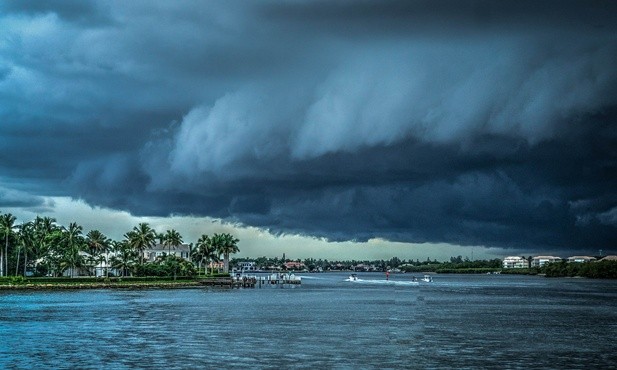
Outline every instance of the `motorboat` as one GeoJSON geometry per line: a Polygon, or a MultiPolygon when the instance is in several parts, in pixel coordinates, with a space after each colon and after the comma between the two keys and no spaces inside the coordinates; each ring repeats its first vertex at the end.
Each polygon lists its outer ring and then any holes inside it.
{"type": "Polygon", "coordinates": [[[433,280],[431,276],[429,275],[424,275],[424,276],[421,280],[421,281],[429,283],[427,282],[433,282],[433,280]]]}
{"type": "Polygon", "coordinates": [[[358,279],[357,274],[351,274],[348,279],[348,281],[357,281],[358,279]]]}

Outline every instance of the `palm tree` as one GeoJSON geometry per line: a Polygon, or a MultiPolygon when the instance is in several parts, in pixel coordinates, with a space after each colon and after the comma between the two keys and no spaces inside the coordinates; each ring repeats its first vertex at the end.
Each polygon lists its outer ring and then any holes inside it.
{"type": "MultiPolygon", "coordinates": [[[[34,244],[35,239],[34,226],[33,222],[28,222],[21,225],[19,229],[18,237],[19,245],[23,248],[24,254],[24,265],[23,276],[26,277],[27,275],[28,253],[28,249],[31,249],[34,244]]],[[[16,267],[16,275],[18,274],[19,262],[19,254],[18,252],[16,267]]]]}
{"type": "Polygon", "coordinates": [[[33,255],[33,259],[35,262],[35,271],[37,268],[37,259],[47,254],[48,253],[49,241],[51,237],[58,228],[55,224],[56,220],[54,218],[46,217],[40,217],[38,215],[34,221],[34,236],[33,255]]]}
{"type": "MultiPolygon", "coordinates": [[[[197,241],[196,249],[194,251],[194,256],[199,262],[200,270],[201,268],[201,262],[206,263],[211,262],[218,261],[218,253],[215,246],[212,241],[208,235],[203,234],[197,241]]],[[[214,267],[212,265],[212,273],[214,267]]]]}
{"type": "Polygon", "coordinates": [[[145,249],[153,247],[155,244],[157,235],[154,229],[151,228],[148,223],[141,223],[134,227],[133,230],[125,234],[129,246],[139,253],[140,260],[140,264],[143,264],[143,256],[145,249]]]}
{"type": "Polygon", "coordinates": [[[65,235],[65,229],[62,227],[57,227],[50,233],[46,235],[44,243],[45,251],[42,255],[43,259],[42,262],[48,272],[52,272],[54,276],[62,275],[64,263],[64,253],[65,249],[64,243],[65,235]]]}
{"type": "Polygon", "coordinates": [[[100,261],[103,258],[102,253],[105,252],[104,260],[106,263],[106,270],[107,268],[108,252],[110,245],[110,239],[108,238],[98,230],[91,230],[86,237],[86,242],[88,245],[91,255],[96,259],[100,261]],[[100,256],[101,258],[96,258],[100,256]]]}
{"type": "Polygon", "coordinates": [[[112,268],[113,267],[122,271],[122,276],[127,276],[127,273],[130,268],[133,267],[136,255],[136,251],[131,247],[127,240],[120,242],[114,242],[115,255],[111,259],[112,268]]]}
{"type": "Polygon", "coordinates": [[[239,252],[238,244],[239,240],[235,238],[230,234],[225,233],[223,234],[214,234],[212,240],[212,244],[215,245],[217,251],[219,255],[223,253],[224,259],[224,272],[227,273],[229,272],[229,255],[239,252]]]}
{"type": "Polygon", "coordinates": [[[200,269],[201,271],[201,266],[205,259],[204,255],[203,250],[206,244],[209,243],[209,238],[208,236],[204,234],[198,240],[196,244],[194,249],[192,249],[190,255],[191,259],[193,262],[198,264],[199,271],[200,269]]]}
{"type": "Polygon", "coordinates": [[[9,239],[13,232],[14,224],[16,217],[9,213],[0,216],[0,231],[5,237],[5,244],[4,253],[0,253],[0,276],[8,276],[8,249],[9,239]]]}
{"type": "Polygon", "coordinates": [[[85,244],[85,241],[82,235],[83,228],[74,222],[71,222],[68,228],[63,228],[61,239],[62,251],[61,253],[62,259],[66,266],[71,268],[71,277],[73,277],[75,268],[81,264],[82,260],[81,256],[79,253],[83,248],[85,244]]]}
{"type": "Polygon", "coordinates": [[[167,230],[164,240],[163,245],[168,247],[169,251],[168,255],[171,255],[171,248],[173,247],[174,249],[179,246],[183,243],[182,237],[181,236],[176,230],[172,229],[173,230],[167,230]]]}

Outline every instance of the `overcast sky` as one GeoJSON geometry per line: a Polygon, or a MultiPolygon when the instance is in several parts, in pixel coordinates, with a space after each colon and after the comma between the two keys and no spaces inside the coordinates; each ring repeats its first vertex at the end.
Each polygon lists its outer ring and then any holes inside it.
{"type": "Polygon", "coordinates": [[[476,253],[476,257],[527,253],[617,253],[617,3],[610,1],[243,1],[74,1],[0,1],[0,211],[16,213],[22,222],[41,214],[99,229],[116,238],[144,219],[159,228],[174,227],[185,232],[185,241],[193,241],[203,232],[227,231],[239,234],[244,255],[314,256],[423,258],[476,253]]]}

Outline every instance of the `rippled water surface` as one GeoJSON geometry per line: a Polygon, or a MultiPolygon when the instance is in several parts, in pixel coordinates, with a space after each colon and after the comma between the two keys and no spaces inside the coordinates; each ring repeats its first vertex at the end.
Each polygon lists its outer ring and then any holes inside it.
{"type": "Polygon", "coordinates": [[[85,290],[41,292],[0,292],[0,368],[207,368],[471,368],[617,368],[617,281],[569,279],[498,275],[435,275],[433,283],[411,284],[411,274],[392,275],[388,283],[382,274],[359,274],[361,281],[349,282],[346,274],[306,274],[301,287],[228,290],[207,289],[85,290]]]}

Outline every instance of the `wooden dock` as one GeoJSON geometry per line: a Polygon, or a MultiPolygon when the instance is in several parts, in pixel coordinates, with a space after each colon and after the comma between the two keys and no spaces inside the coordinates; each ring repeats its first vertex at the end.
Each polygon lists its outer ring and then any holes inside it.
{"type": "Polygon", "coordinates": [[[239,288],[260,288],[270,286],[275,286],[282,287],[286,285],[301,285],[301,277],[297,277],[292,274],[272,274],[270,275],[246,275],[230,277],[208,278],[198,280],[199,283],[206,286],[216,287],[239,288]]]}

